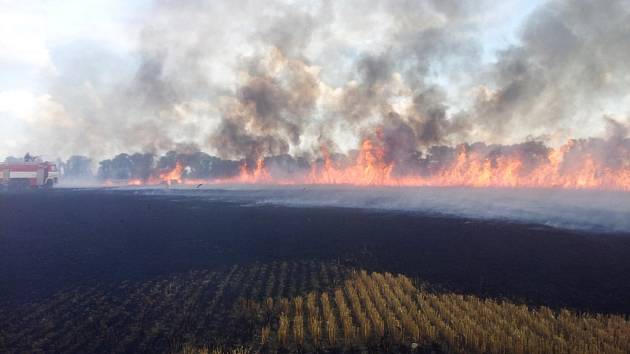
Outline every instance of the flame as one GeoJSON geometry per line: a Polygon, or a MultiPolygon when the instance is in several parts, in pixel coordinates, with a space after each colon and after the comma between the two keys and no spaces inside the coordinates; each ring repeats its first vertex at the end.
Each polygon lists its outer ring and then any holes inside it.
{"type": "Polygon", "coordinates": [[[127,185],[132,186],[140,186],[145,184],[143,180],[139,179],[132,179],[127,182],[127,185]]]}
{"type": "MultiPolygon", "coordinates": [[[[135,180],[128,181],[128,185],[158,184],[162,183],[195,184],[273,184],[277,185],[298,184],[328,185],[341,184],[360,186],[456,186],[479,187],[604,189],[615,190],[630,190],[630,158],[622,159],[621,165],[614,168],[601,161],[575,140],[571,140],[558,148],[550,148],[534,163],[526,163],[521,157],[508,154],[491,157],[462,145],[451,162],[427,173],[418,172],[406,175],[395,174],[395,163],[388,160],[378,133],[375,138],[364,139],[354,159],[344,163],[334,160],[326,146],[321,147],[321,159],[312,163],[308,173],[277,177],[267,167],[263,158],[257,159],[255,166],[250,166],[245,161],[240,167],[238,176],[217,180],[187,180],[182,177],[183,165],[179,163],[171,170],[160,174],[158,179],[151,179],[147,181],[135,180]]],[[[628,151],[622,150],[622,156],[628,155],[628,151]]]]}
{"type": "Polygon", "coordinates": [[[366,139],[362,142],[360,150],[354,164],[346,167],[336,167],[331,158],[327,148],[321,148],[325,159],[321,169],[314,164],[306,180],[306,184],[341,184],[364,185],[391,185],[392,180],[391,173],[394,165],[384,162],[384,149],[369,139],[366,139]]]}
{"type": "Polygon", "coordinates": [[[159,177],[160,182],[165,183],[170,186],[172,183],[181,184],[182,182],[182,178],[183,166],[181,163],[177,162],[175,167],[171,170],[160,174],[159,177]]]}
{"type": "MultiPolygon", "coordinates": [[[[182,175],[184,167],[181,163],[177,162],[175,167],[169,170],[163,172],[158,175],[158,177],[151,177],[145,180],[138,178],[127,180],[125,184],[128,186],[136,186],[153,185],[164,184],[169,185],[176,184],[180,184],[184,182],[182,175]]],[[[118,185],[114,182],[110,180],[104,182],[107,187],[118,185]]]]}
{"type": "Polygon", "coordinates": [[[597,189],[630,190],[630,162],[618,169],[612,169],[589,154],[581,152],[578,161],[573,161],[570,167],[565,166],[566,156],[577,148],[576,142],[572,140],[557,149],[549,149],[544,159],[533,167],[527,168],[522,160],[513,156],[500,156],[493,159],[465,148],[461,148],[453,162],[436,173],[426,176],[419,175],[401,176],[394,176],[394,162],[386,162],[384,149],[377,140],[364,139],[356,158],[349,166],[339,166],[333,161],[327,148],[322,146],[323,163],[311,163],[311,169],[305,177],[298,177],[291,179],[273,178],[260,159],[254,171],[249,171],[246,164],[242,166],[240,175],[224,182],[263,184],[313,184],[318,185],[341,184],[360,186],[454,186],[481,187],[546,188],[597,189]]]}
{"type": "Polygon", "coordinates": [[[263,159],[258,159],[255,166],[253,170],[250,170],[248,167],[247,161],[243,162],[239,169],[239,174],[236,178],[232,178],[222,181],[226,183],[249,184],[274,184],[276,183],[272,178],[269,172],[266,167],[263,159]]]}

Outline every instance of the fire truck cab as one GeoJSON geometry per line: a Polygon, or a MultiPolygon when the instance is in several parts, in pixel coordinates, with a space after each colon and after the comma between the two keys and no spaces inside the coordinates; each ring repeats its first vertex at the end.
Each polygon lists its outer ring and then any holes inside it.
{"type": "Polygon", "coordinates": [[[59,173],[55,164],[48,162],[44,162],[37,158],[32,158],[17,162],[0,163],[0,186],[11,188],[50,188],[58,182],[59,173]]]}

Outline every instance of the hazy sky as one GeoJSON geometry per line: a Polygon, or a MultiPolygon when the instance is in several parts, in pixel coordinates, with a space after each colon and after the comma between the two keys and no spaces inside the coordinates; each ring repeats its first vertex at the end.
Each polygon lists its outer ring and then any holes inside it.
{"type": "MultiPolygon", "coordinates": [[[[191,143],[216,154],[227,121],[244,125],[237,136],[264,139],[271,129],[282,133],[290,152],[303,152],[325,130],[341,151],[353,147],[361,130],[384,118],[383,104],[367,111],[350,129],[347,123],[314,124],[352,113],[338,107],[358,86],[373,85],[360,94],[387,103],[387,109],[400,114],[421,136],[433,111],[414,108],[414,113],[407,113],[419,96],[438,95],[442,101],[429,103],[445,109],[443,135],[426,140],[426,144],[484,140],[501,143],[511,143],[534,137],[556,143],[570,137],[604,136],[606,128],[604,114],[626,122],[630,95],[624,91],[630,78],[623,63],[629,59],[623,48],[608,56],[606,52],[617,44],[605,41],[628,40],[627,9],[622,0],[613,11],[619,18],[612,18],[598,34],[584,33],[581,21],[596,21],[580,3],[599,3],[586,1],[517,0],[497,2],[469,1],[308,1],[183,1],[63,0],[21,1],[0,0],[0,157],[30,152],[53,157],[84,153],[99,158],[124,151],[164,150],[191,143]],[[283,107],[271,114],[283,117],[283,124],[268,122],[275,117],[230,118],[247,107],[242,98],[256,77],[272,78],[290,93],[306,77],[315,78],[316,92],[309,97],[285,95],[310,109],[283,107]],[[580,87],[583,79],[598,81],[576,91],[571,86],[572,77],[580,87]],[[588,52],[589,41],[609,44],[593,49],[597,55],[588,52]],[[601,97],[584,99],[593,88],[603,92],[601,97]],[[389,69],[379,78],[379,65],[389,69]],[[465,129],[456,128],[458,121],[467,122],[465,129]],[[593,67],[603,69],[581,76],[593,67]]],[[[270,144],[265,152],[285,151],[270,144]]],[[[235,145],[229,154],[242,153],[235,145]]]]}

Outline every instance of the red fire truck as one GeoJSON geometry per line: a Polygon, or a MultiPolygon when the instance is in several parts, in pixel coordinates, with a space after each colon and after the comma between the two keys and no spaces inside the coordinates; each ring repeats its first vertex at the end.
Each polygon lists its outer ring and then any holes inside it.
{"type": "Polygon", "coordinates": [[[43,161],[38,158],[31,158],[29,157],[17,162],[0,163],[0,186],[11,188],[50,188],[58,182],[59,173],[55,164],[43,161]]]}

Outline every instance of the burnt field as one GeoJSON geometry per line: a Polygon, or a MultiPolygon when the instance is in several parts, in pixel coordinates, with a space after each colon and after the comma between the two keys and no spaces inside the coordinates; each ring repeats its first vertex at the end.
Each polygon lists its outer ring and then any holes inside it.
{"type": "MultiPolygon", "coordinates": [[[[302,316],[301,311],[282,311],[283,299],[306,298],[310,292],[326,291],[344,283],[352,289],[348,294],[360,293],[361,286],[389,278],[378,275],[392,273],[407,276],[391,282],[392,289],[412,289],[410,283],[433,294],[458,293],[492,301],[505,299],[511,303],[593,313],[630,314],[630,234],[598,234],[562,230],[536,225],[345,208],[305,208],[257,205],[189,197],[165,191],[155,194],[124,190],[61,190],[0,194],[0,315],[4,323],[13,322],[0,336],[0,348],[9,351],[30,351],[36,348],[51,351],[172,351],[182,345],[251,344],[250,337],[265,348],[319,350],[318,337],[305,329],[308,344],[300,343],[298,330],[292,329],[295,338],[283,341],[280,332],[284,314],[302,316]],[[272,299],[268,315],[254,318],[235,316],[254,309],[262,314],[266,298],[272,299]],[[179,322],[161,317],[170,310],[192,314],[179,322]],[[351,276],[356,269],[374,273],[376,278],[351,276]],[[217,311],[231,321],[224,322],[209,314],[217,311]],[[76,329],[85,337],[63,337],[76,329]],[[253,299],[260,302],[253,305],[236,299],[253,299]],[[147,318],[136,324],[138,310],[147,318]],[[100,327],[115,331],[105,335],[100,327]],[[347,283],[347,279],[358,279],[356,283],[347,283]],[[73,323],[84,323],[78,330],[73,323]],[[119,339],[128,333],[128,341],[119,339]]],[[[402,343],[370,341],[366,333],[365,346],[382,349],[402,343]]],[[[354,342],[343,342],[346,349],[358,348],[359,324],[354,342]]],[[[458,351],[453,347],[426,342],[443,351],[458,351]]],[[[373,318],[368,333],[376,331],[378,321],[373,318]]]]}

